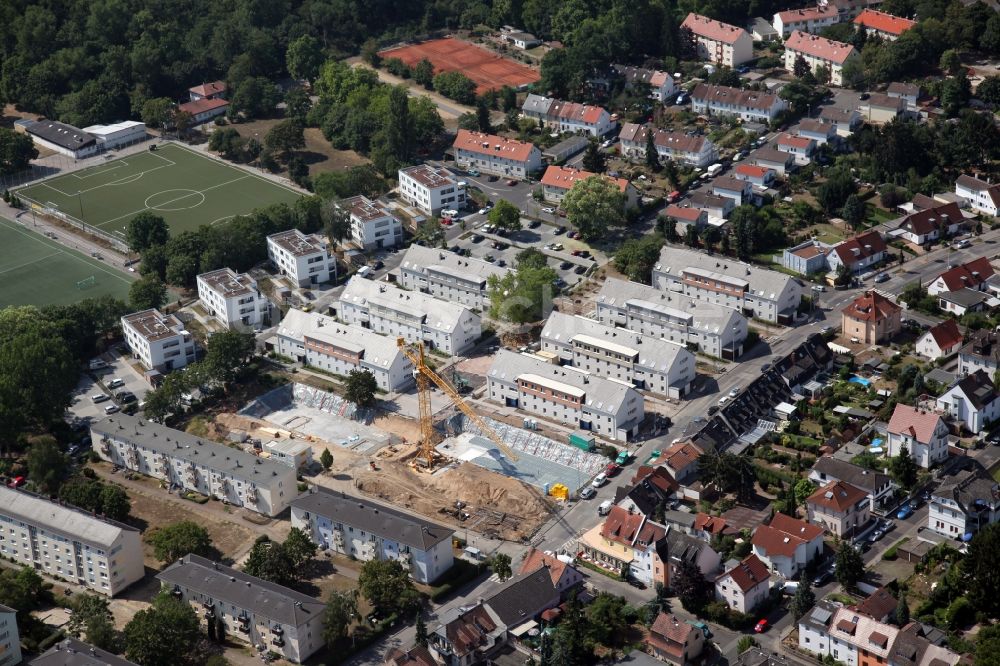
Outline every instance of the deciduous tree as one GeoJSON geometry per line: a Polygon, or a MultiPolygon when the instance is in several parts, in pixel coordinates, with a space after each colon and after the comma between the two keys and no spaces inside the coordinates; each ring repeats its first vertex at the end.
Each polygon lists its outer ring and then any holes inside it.
{"type": "Polygon", "coordinates": [[[54,437],[46,435],[36,437],[29,441],[29,446],[26,458],[29,479],[43,492],[47,494],[56,494],[69,471],[69,461],[67,457],[61,450],[54,437]]]}
{"type": "Polygon", "coordinates": [[[264,137],[264,147],[277,155],[280,160],[287,160],[291,152],[305,147],[304,127],[295,120],[285,120],[274,125],[264,137]]]}
{"type": "Polygon", "coordinates": [[[303,35],[290,43],[286,52],[286,66],[289,73],[294,78],[311,82],[317,78],[321,66],[325,58],[322,46],[317,39],[309,35],[303,35]]]}
{"type": "Polygon", "coordinates": [[[864,563],[861,554],[856,548],[846,541],[842,541],[838,549],[835,557],[836,569],[835,573],[837,579],[845,588],[852,589],[856,589],[857,584],[864,575],[864,563]]]}
{"type": "Polygon", "coordinates": [[[141,253],[154,246],[167,244],[169,237],[169,228],[164,218],[150,211],[143,211],[130,219],[126,226],[126,243],[131,250],[141,253]]]}
{"type": "Polygon", "coordinates": [[[348,629],[351,623],[358,614],[356,592],[347,592],[333,591],[328,598],[324,612],[323,629],[323,637],[327,645],[331,647],[338,641],[348,637],[348,629]]]}
{"type": "Polygon", "coordinates": [[[499,228],[509,232],[517,231],[521,229],[521,214],[519,209],[515,205],[504,199],[498,199],[494,206],[489,212],[487,216],[490,223],[499,228]]]}
{"type": "Polygon", "coordinates": [[[981,529],[973,538],[962,566],[963,577],[969,600],[977,610],[992,618],[1000,617],[1000,525],[992,524],[981,529]]]}
{"type": "Polygon", "coordinates": [[[592,173],[603,173],[605,169],[605,157],[596,140],[591,140],[588,145],[584,154],[582,163],[583,169],[592,173]]]}
{"type": "Polygon", "coordinates": [[[712,588],[707,582],[704,575],[696,563],[684,558],[675,566],[672,581],[672,587],[686,610],[692,613],[699,614],[709,601],[712,588]]]}
{"type": "Polygon", "coordinates": [[[184,601],[176,598],[167,591],[162,591],[154,600],[150,608],[138,612],[124,628],[124,638],[126,653],[129,659],[142,666],[174,666],[179,663],[188,663],[196,645],[201,636],[198,619],[192,606],[184,601]]]}
{"type": "Polygon", "coordinates": [[[166,563],[171,563],[190,553],[207,557],[213,555],[214,547],[206,529],[194,521],[180,521],[153,530],[145,539],[154,547],[154,554],[159,561],[166,563]]]}
{"type": "Polygon", "coordinates": [[[33,143],[31,137],[26,134],[22,134],[6,128],[0,128],[0,174],[16,173],[25,169],[30,165],[30,161],[38,157],[38,152],[33,143]]]}
{"type": "Polygon", "coordinates": [[[576,182],[563,200],[563,206],[569,219],[577,228],[584,240],[591,240],[604,236],[610,227],[625,225],[625,195],[621,192],[616,183],[601,176],[593,176],[584,180],[576,182]]]}
{"type": "Polygon", "coordinates": [[[130,285],[129,292],[129,301],[133,310],[137,311],[160,308],[167,301],[167,291],[165,286],[156,275],[149,274],[141,277],[130,285]]]}
{"type": "Polygon", "coordinates": [[[367,370],[351,370],[345,382],[344,396],[349,401],[363,407],[373,404],[378,387],[377,381],[372,373],[367,370]]]}
{"type": "Polygon", "coordinates": [[[408,571],[397,560],[373,560],[363,563],[358,579],[359,590],[374,608],[381,613],[406,612],[416,607],[419,603],[419,595],[410,580],[408,571]]]}
{"type": "Polygon", "coordinates": [[[490,567],[494,574],[503,582],[509,579],[513,574],[511,566],[511,559],[509,555],[502,553],[497,553],[490,559],[490,567]]]}

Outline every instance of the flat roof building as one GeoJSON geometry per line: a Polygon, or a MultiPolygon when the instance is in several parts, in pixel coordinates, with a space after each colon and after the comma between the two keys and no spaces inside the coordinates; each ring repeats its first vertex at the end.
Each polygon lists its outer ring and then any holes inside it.
{"type": "Polygon", "coordinates": [[[330,252],[326,242],[316,234],[304,234],[296,228],[267,236],[268,258],[282,275],[286,275],[299,287],[314,285],[327,282],[336,277],[336,259],[330,252]]]}
{"type": "Polygon", "coordinates": [[[28,492],[0,486],[0,555],[48,576],[66,580],[103,595],[114,596],[144,576],[143,558],[141,537],[137,529],[61,502],[52,501],[28,492]]]}
{"type": "Polygon", "coordinates": [[[397,560],[408,570],[415,581],[428,584],[444,575],[453,565],[452,537],[454,530],[421,517],[360,495],[351,495],[313,485],[311,491],[292,502],[291,519],[293,527],[301,529],[324,550],[329,550],[364,561],[377,560],[397,560]]]}
{"type": "Polygon", "coordinates": [[[345,199],[339,203],[348,213],[350,217],[351,239],[362,249],[367,251],[393,247],[400,245],[403,239],[403,231],[401,223],[392,213],[387,204],[378,200],[372,200],[364,196],[359,195],[345,199]]]}
{"type": "Polygon", "coordinates": [[[167,372],[181,368],[196,361],[196,349],[194,339],[177,317],[163,314],[156,308],[124,315],[121,320],[125,340],[134,358],[139,359],[146,369],[167,372]]]}
{"type": "Polygon", "coordinates": [[[282,512],[297,494],[295,471],[286,465],[269,461],[242,450],[220,444],[135,416],[120,413],[97,422],[90,427],[94,449],[103,459],[130,470],[165,481],[170,485],[228,502],[268,516],[274,516],[282,512]]]}
{"type": "Polygon", "coordinates": [[[237,273],[228,267],[198,275],[196,280],[199,299],[207,311],[228,329],[254,329],[269,325],[270,319],[270,303],[259,289],[256,280],[247,273],[237,273]]]}
{"type": "Polygon", "coordinates": [[[446,169],[425,164],[405,168],[398,171],[398,188],[401,198],[427,215],[435,216],[445,209],[462,210],[467,204],[465,184],[446,169]]]}

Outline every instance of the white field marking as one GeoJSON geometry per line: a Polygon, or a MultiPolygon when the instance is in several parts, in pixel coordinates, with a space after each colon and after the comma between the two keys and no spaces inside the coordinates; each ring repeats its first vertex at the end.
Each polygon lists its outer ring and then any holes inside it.
{"type": "Polygon", "coordinates": [[[0,270],[0,274],[2,274],[18,270],[20,269],[45,260],[52,257],[57,256],[63,252],[57,251],[39,258],[19,264],[10,268],[0,270]]]}
{"type": "Polygon", "coordinates": [[[152,210],[163,212],[174,212],[193,209],[205,202],[205,197],[202,193],[192,190],[184,188],[173,189],[165,190],[152,194],[144,200],[144,204],[152,210]],[[187,192],[187,195],[180,197],[176,197],[163,204],[150,205],[148,202],[158,196],[170,192],[187,192]],[[190,196],[201,196],[200,201],[193,205],[174,208],[165,208],[164,206],[170,203],[174,203],[184,200],[190,196]]]}
{"type": "MultiPolygon", "coordinates": [[[[192,196],[192,194],[203,194],[211,190],[222,187],[245,179],[250,176],[245,174],[239,178],[212,186],[200,191],[192,190],[183,196],[159,204],[159,206],[164,206],[179,200],[192,196]]],[[[145,207],[133,212],[123,215],[92,225],[101,228],[108,224],[125,218],[129,218],[151,208],[145,207]]]]}
{"type": "Polygon", "coordinates": [[[231,215],[227,216],[224,216],[217,219],[209,223],[209,226],[214,226],[214,225],[233,218],[237,216],[235,215],[231,215]]]}
{"type": "MultiPolygon", "coordinates": [[[[42,244],[55,249],[60,253],[69,255],[71,258],[79,260],[79,257],[67,251],[55,243],[37,235],[23,230],[19,227],[12,225],[0,217],[0,226],[3,226],[42,244]]],[[[85,262],[92,268],[94,268],[126,283],[131,283],[126,277],[115,271],[114,271],[95,261],[84,258],[85,262]]]]}
{"type": "Polygon", "coordinates": [[[219,159],[204,155],[186,147],[175,144],[168,144],[178,149],[186,151],[203,159],[207,159],[216,164],[269,184],[291,192],[301,197],[307,195],[277,181],[273,181],[251,171],[243,169],[227,163],[219,159]]]}
{"type": "Polygon", "coordinates": [[[68,174],[68,175],[80,180],[84,180],[98,175],[102,175],[107,172],[129,165],[126,160],[120,160],[110,164],[106,163],[68,174]]]}

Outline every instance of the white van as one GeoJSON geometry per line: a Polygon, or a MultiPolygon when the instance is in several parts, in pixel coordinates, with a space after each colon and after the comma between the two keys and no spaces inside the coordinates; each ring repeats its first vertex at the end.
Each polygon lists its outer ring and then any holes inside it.
{"type": "Polygon", "coordinates": [[[610,513],[614,503],[610,500],[606,500],[600,504],[598,508],[598,512],[600,516],[605,516],[610,513]]]}
{"type": "Polygon", "coordinates": [[[373,271],[371,267],[366,265],[360,268],[356,273],[358,277],[366,278],[370,276],[373,271]]]}

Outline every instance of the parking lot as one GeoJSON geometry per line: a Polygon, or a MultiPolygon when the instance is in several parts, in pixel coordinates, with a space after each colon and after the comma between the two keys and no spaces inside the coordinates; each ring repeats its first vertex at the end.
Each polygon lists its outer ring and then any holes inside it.
{"type": "Polygon", "coordinates": [[[119,357],[106,354],[100,358],[108,363],[107,368],[82,374],[69,409],[79,425],[88,425],[105,417],[109,406],[116,405],[120,408],[124,405],[113,396],[127,390],[136,396],[136,402],[142,402],[150,388],[144,378],[130,365],[128,357],[119,357]],[[109,399],[95,402],[93,397],[100,394],[108,395],[109,399]],[[123,384],[114,388],[109,388],[114,379],[121,379],[123,384]]]}

